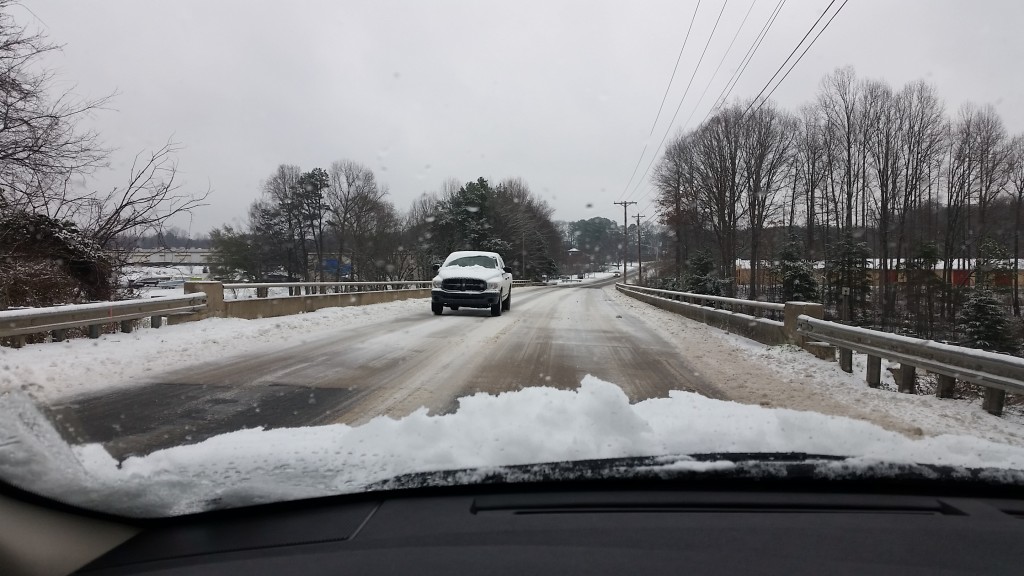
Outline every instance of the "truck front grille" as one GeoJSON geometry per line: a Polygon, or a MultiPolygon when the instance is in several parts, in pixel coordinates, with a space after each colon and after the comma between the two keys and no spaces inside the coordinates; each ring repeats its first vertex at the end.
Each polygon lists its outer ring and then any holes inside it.
{"type": "Polygon", "coordinates": [[[486,290],[487,286],[486,282],[478,279],[464,278],[450,278],[442,280],[442,289],[449,291],[478,291],[478,292],[486,290]]]}

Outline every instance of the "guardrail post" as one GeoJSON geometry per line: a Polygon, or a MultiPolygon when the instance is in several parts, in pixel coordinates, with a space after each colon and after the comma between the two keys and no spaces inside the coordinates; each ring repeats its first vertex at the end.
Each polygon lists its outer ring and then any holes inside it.
{"type": "Polygon", "coordinates": [[[120,331],[123,333],[131,333],[133,329],[134,325],[134,320],[121,320],[120,323],[120,331]]]}
{"type": "Polygon", "coordinates": [[[953,398],[954,393],[956,378],[942,374],[939,374],[936,392],[937,397],[942,398],[953,398]]]}
{"type": "Polygon", "coordinates": [[[899,392],[903,393],[914,394],[916,393],[916,367],[901,362],[899,372],[900,376],[898,386],[899,392]]]}
{"type": "Polygon", "coordinates": [[[1001,416],[1004,407],[1006,391],[999,389],[986,387],[984,391],[982,407],[985,411],[996,416],[1001,416]]]}
{"type": "Polygon", "coordinates": [[[184,289],[185,294],[202,292],[206,294],[206,308],[200,317],[223,317],[225,312],[224,293],[223,283],[218,281],[196,281],[194,282],[186,282],[184,289]]]}
{"type": "Polygon", "coordinates": [[[852,350],[847,348],[839,347],[839,365],[842,371],[849,373],[852,373],[852,350]]]}
{"type": "Polygon", "coordinates": [[[268,297],[269,289],[270,288],[262,287],[257,287],[256,290],[256,297],[259,298],[264,298],[268,297]]]}
{"type": "Polygon", "coordinates": [[[157,315],[151,317],[151,328],[159,328],[162,326],[163,318],[162,316],[157,315]]]}
{"type": "Polygon", "coordinates": [[[869,387],[874,388],[878,388],[880,385],[881,371],[881,358],[876,356],[868,355],[867,358],[866,380],[869,387]]]}
{"type": "Polygon", "coordinates": [[[94,324],[88,326],[88,334],[89,338],[94,339],[98,339],[100,336],[101,328],[101,324],[94,324]]]}
{"type": "Polygon", "coordinates": [[[64,342],[67,338],[66,329],[56,329],[52,331],[52,337],[53,341],[58,342],[64,342]]]}
{"type": "Polygon", "coordinates": [[[803,302],[786,302],[784,312],[784,324],[783,331],[790,343],[800,346],[804,345],[809,339],[797,333],[797,318],[801,315],[806,315],[818,319],[823,319],[824,311],[822,304],[803,302]]]}

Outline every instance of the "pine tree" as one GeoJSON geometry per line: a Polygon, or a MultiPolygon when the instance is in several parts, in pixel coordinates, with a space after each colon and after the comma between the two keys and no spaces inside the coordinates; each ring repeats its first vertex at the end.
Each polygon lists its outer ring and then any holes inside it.
{"type": "Polygon", "coordinates": [[[811,263],[803,258],[801,247],[798,238],[791,238],[779,253],[778,270],[783,282],[783,301],[799,301],[812,302],[818,300],[818,283],[814,276],[811,263]]]}
{"type": "Polygon", "coordinates": [[[688,263],[688,271],[685,281],[685,291],[698,294],[717,295],[722,295],[721,282],[714,275],[715,264],[711,252],[703,248],[698,250],[688,263]]]}
{"type": "Polygon", "coordinates": [[[852,305],[852,312],[863,312],[867,304],[871,288],[871,283],[868,271],[868,260],[870,253],[866,243],[855,238],[852,233],[846,232],[834,243],[826,247],[827,254],[826,258],[825,269],[829,289],[825,296],[830,303],[840,303],[843,288],[849,288],[852,305]]]}
{"type": "Polygon", "coordinates": [[[969,295],[963,309],[962,316],[964,339],[964,346],[997,352],[1014,352],[1018,346],[1010,332],[1010,322],[999,301],[987,287],[976,287],[969,295]]]}

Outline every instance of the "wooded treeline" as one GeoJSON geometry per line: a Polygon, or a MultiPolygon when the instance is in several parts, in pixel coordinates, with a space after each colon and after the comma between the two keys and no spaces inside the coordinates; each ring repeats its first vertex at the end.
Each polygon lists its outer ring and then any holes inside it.
{"type": "Polygon", "coordinates": [[[423,280],[434,276],[430,267],[455,250],[468,249],[497,251],[513,269],[518,277],[528,278],[554,273],[562,242],[551,219],[552,209],[519,178],[508,178],[493,186],[484,178],[462,183],[450,178],[437,192],[421,195],[405,213],[396,208],[389,198],[388,186],[379,182],[371,169],[357,162],[341,159],[328,167],[304,171],[295,165],[282,165],[264,181],[260,197],[250,205],[248,223],[239,229],[226,225],[212,231],[209,237],[219,263],[213,268],[217,274],[255,280],[281,277],[306,281],[338,281],[423,280]]]}
{"type": "Polygon", "coordinates": [[[964,104],[951,113],[933,86],[921,80],[896,88],[882,80],[859,79],[851,68],[841,68],[823,78],[814,100],[794,111],[783,110],[770,101],[738,103],[722,107],[700,126],[669,141],[653,177],[661,223],[669,229],[674,275],[681,282],[694,250],[704,246],[712,251],[722,292],[752,298],[779,297],[781,282],[777,264],[783,249],[805,261],[825,264],[818,274],[817,299],[835,307],[843,300],[843,287],[851,290],[843,308],[834,308],[834,314],[854,321],[927,336],[959,338],[957,313],[972,290],[993,290],[995,300],[1012,307],[1013,314],[1020,316],[1018,277],[1021,206],[1024,196],[1024,135],[1011,135],[994,107],[964,104]],[[749,281],[739,287],[735,265],[737,258],[750,259],[749,281]]]}

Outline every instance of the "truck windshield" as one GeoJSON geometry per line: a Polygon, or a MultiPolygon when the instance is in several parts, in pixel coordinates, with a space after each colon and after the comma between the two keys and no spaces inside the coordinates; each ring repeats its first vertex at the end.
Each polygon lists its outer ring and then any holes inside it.
{"type": "Polygon", "coordinates": [[[444,267],[460,267],[479,266],[487,268],[496,268],[497,266],[496,262],[493,258],[486,256],[467,256],[454,259],[447,263],[444,267]]]}

